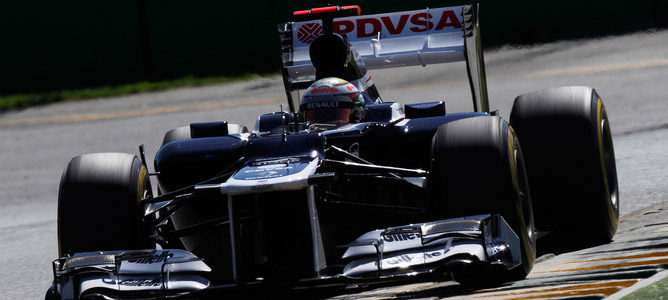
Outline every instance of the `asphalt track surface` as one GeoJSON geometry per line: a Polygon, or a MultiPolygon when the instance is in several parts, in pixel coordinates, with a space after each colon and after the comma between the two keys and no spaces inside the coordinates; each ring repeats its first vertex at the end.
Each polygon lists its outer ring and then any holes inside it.
{"type": "MultiPolygon", "coordinates": [[[[100,100],[63,103],[0,114],[0,282],[0,299],[41,299],[52,278],[50,263],[57,255],[56,219],[58,186],[61,173],[71,157],[90,152],[120,152],[137,153],[138,144],[146,144],[147,158],[151,161],[165,131],[188,123],[221,120],[252,126],[258,114],[275,111],[285,102],[280,77],[269,77],[238,83],[198,88],[190,88],[100,100]]],[[[524,48],[506,47],[485,52],[491,107],[508,118],[514,98],[521,93],[555,86],[584,85],[596,88],[604,101],[611,121],[617,161],[621,200],[621,214],[629,216],[634,212],[665,203],[668,195],[668,120],[665,116],[668,109],[668,30],[602,38],[559,42],[524,48]]],[[[454,64],[372,71],[372,75],[385,101],[395,101],[405,103],[439,100],[445,100],[449,112],[471,110],[470,92],[463,62],[454,64]]]]}

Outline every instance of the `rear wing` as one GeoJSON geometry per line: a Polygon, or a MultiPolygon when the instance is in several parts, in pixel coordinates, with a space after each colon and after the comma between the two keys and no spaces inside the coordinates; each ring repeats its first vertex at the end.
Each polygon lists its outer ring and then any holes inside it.
{"type": "MultiPolygon", "coordinates": [[[[478,5],[459,6],[370,15],[336,18],[332,20],[333,31],[345,37],[348,42],[359,54],[367,69],[374,69],[455,62],[465,60],[472,92],[474,111],[489,112],[484,65],[477,15],[478,5]]],[[[294,112],[293,92],[307,87],[314,81],[315,71],[310,59],[309,50],[310,43],[323,32],[323,21],[314,16],[313,20],[279,24],[278,30],[281,42],[282,58],[282,72],[290,109],[294,112]]]]}

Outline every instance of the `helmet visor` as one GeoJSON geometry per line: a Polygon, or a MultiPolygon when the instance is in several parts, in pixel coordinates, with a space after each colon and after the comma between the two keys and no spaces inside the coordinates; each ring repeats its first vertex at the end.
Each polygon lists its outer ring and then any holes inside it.
{"type": "Polygon", "coordinates": [[[349,118],[351,110],[351,108],[327,108],[323,109],[305,110],[305,119],[313,123],[324,123],[341,124],[345,124],[349,122],[349,118]]]}

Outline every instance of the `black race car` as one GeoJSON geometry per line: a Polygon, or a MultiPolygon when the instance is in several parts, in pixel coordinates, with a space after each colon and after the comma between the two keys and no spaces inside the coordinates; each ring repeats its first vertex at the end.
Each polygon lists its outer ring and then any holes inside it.
{"type": "Polygon", "coordinates": [[[47,293],[47,299],[102,298],[203,297],[226,289],[251,285],[300,286],[438,276],[471,285],[495,284],[524,278],[533,267],[538,236],[552,247],[578,247],[610,241],[617,228],[619,203],[614,152],[609,123],[602,101],[594,89],[586,87],[562,87],[520,95],[515,101],[509,123],[489,109],[476,6],[464,6],[362,16],[358,6],[333,6],[294,12],[295,21],[279,25],[283,58],[283,78],[290,111],[261,115],[250,132],[242,126],[225,122],[195,123],[168,131],[155,159],[155,172],[149,172],[142,145],[139,155],[112,153],[87,154],[73,158],[62,174],[59,194],[58,219],[59,258],[53,262],[54,283],[47,293]],[[465,60],[473,97],[473,113],[447,113],[442,101],[406,105],[384,102],[368,74],[369,69],[450,62],[465,60]],[[334,77],[347,85],[355,117],[341,122],[319,122],[311,117],[310,108],[333,112],[332,102],[318,102],[317,94],[331,94],[330,88],[306,90],[314,98],[297,110],[292,97],[321,79],[334,77]],[[154,176],[157,187],[154,191],[149,176],[154,176]]]}

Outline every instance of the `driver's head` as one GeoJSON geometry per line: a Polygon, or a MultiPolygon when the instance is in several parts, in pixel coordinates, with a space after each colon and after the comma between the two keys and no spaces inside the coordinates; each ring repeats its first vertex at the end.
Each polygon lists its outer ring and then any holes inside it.
{"type": "Polygon", "coordinates": [[[354,85],[342,79],[333,77],[321,79],[313,83],[306,91],[300,105],[300,110],[305,120],[314,123],[324,123],[341,125],[355,120],[356,116],[361,108],[363,101],[359,91],[354,85]]]}

